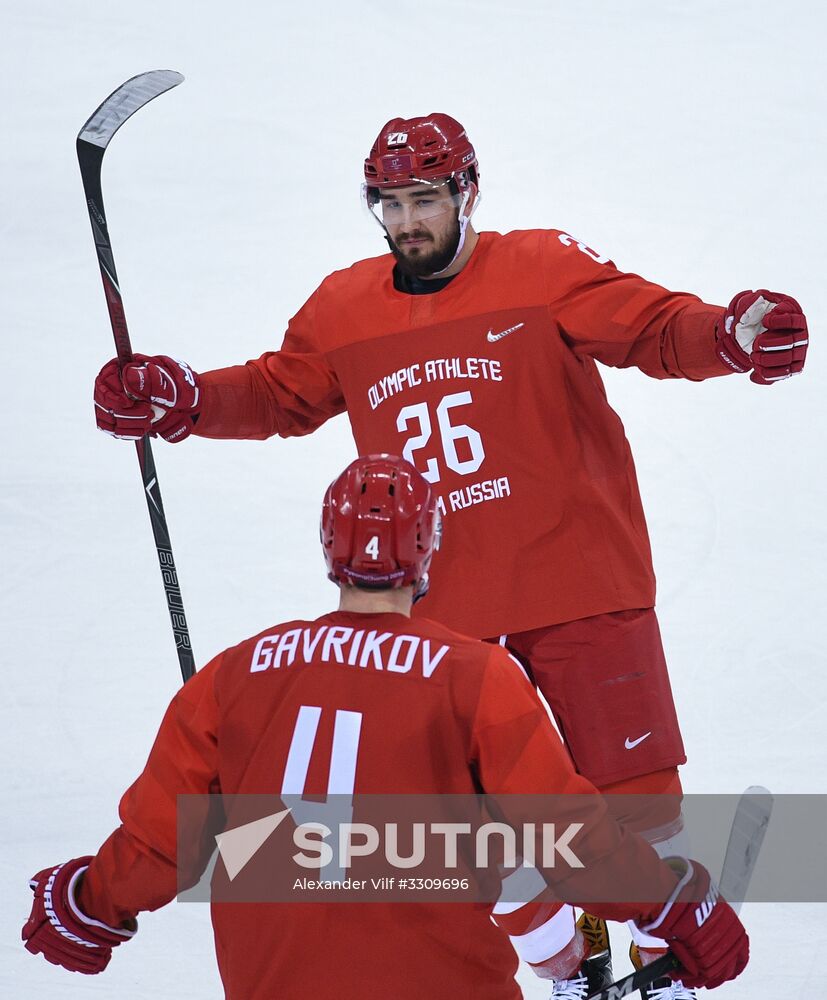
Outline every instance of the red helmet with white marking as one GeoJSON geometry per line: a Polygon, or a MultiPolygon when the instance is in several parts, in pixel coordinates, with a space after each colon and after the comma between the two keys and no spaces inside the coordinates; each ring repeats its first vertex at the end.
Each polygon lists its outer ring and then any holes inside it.
{"type": "Polygon", "coordinates": [[[431,182],[453,178],[461,182],[463,171],[477,184],[478,166],[475,152],[463,126],[453,118],[443,113],[433,113],[427,116],[408,119],[396,118],[385,124],[376,140],[364,165],[365,183],[371,187],[395,187],[423,181],[431,182]]]}
{"type": "Polygon", "coordinates": [[[439,546],[441,523],[435,497],[430,485],[410,463],[401,458],[384,454],[377,454],[358,458],[331,484],[325,495],[321,518],[321,537],[329,578],[335,582],[349,582],[359,587],[380,589],[397,588],[413,584],[415,599],[425,595],[428,584],[428,571],[434,550],[439,546]]]}

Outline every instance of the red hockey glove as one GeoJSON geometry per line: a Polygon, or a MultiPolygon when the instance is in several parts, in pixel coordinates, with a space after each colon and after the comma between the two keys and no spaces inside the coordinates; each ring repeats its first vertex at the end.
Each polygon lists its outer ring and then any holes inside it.
{"type": "Polygon", "coordinates": [[[804,366],[808,344],[807,321],[798,302],[787,295],[761,289],[741,292],[730,303],[722,327],[717,330],[717,351],[720,358],[731,368],[739,372],[752,371],[750,379],[757,384],[769,384],[801,372],[804,366]]]}
{"type": "Polygon", "coordinates": [[[681,980],[687,987],[712,989],[738,976],[746,965],[749,957],[749,941],[743,926],[735,912],[719,893],[705,868],[698,863],[680,858],[671,858],[666,861],[682,877],[668,901],[654,921],[640,928],[644,932],[666,940],[672,952],[681,964],[681,968],[672,973],[672,978],[681,980]]]}
{"type": "Polygon", "coordinates": [[[161,437],[170,442],[177,443],[189,435],[194,425],[194,418],[200,410],[200,392],[197,374],[184,362],[165,356],[149,357],[135,354],[133,361],[125,365],[120,372],[117,360],[113,359],[102,368],[95,381],[94,397],[97,425],[103,431],[115,437],[136,440],[147,434],[161,437]]]}
{"type": "Polygon", "coordinates": [[[47,961],[71,971],[96,975],[105,969],[111,958],[112,948],[133,937],[137,930],[137,922],[132,929],[110,927],[83,914],[75,900],[78,883],[92,858],[87,856],[42,870],[29,881],[34,893],[34,900],[30,916],[23,928],[22,936],[26,949],[35,954],[42,953],[47,961]]]}

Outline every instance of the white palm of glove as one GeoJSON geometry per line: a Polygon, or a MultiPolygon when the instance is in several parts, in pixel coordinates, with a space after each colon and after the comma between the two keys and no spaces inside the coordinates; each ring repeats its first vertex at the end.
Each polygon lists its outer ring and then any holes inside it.
{"type": "Polygon", "coordinates": [[[764,317],[777,305],[761,296],[738,318],[731,315],[726,318],[726,333],[733,334],[732,328],[734,323],[734,336],[741,349],[749,356],[752,352],[754,340],[760,334],[768,331],[763,322],[764,317]]]}

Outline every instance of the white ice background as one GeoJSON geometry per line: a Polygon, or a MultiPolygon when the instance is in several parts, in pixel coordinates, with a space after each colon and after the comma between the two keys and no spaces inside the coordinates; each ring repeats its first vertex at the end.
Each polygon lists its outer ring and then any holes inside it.
{"type": "MultiPolygon", "coordinates": [[[[42,866],[94,850],[115,825],[118,796],[139,772],[179,675],[134,449],[94,430],[91,380],[113,348],[74,151],[75,133],[101,100],[127,77],[156,67],[180,70],[187,82],[138,113],[117,135],[104,161],[104,198],[134,348],[184,356],[198,371],[239,362],[279,345],[287,321],[327,272],[383,250],[379,235],[357,204],[361,161],[384,120],[443,110],[465,122],[480,157],[484,198],[475,222],[482,229],[560,227],[611,256],[620,267],[723,305],[742,287],[770,287],[799,297],[809,317],[813,343],[805,375],[766,389],[737,376],[700,383],[652,381],[637,371],[604,371],[610,398],[625,423],[637,462],[659,578],[659,613],[690,763],[682,771],[686,790],[736,792],[755,782],[779,792],[825,792],[827,684],[823,647],[825,530],[825,161],[827,8],[816,0],[625,0],[466,0],[420,0],[416,4],[189,0],[97,3],[90,0],[5,0],[0,8],[0,143],[2,523],[2,852],[0,856],[0,995],[11,1000],[82,998],[183,1000],[221,996],[206,907],[180,904],[142,918],[140,933],[98,978],[73,976],[25,953],[18,932],[31,904],[27,878],[42,866]]],[[[355,453],[345,416],[308,438],[260,443],[191,441],[154,449],[197,662],[276,621],[322,613],[336,602],[318,551],[317,518],[322,489],[355,453]]],[[[743,911],[754,949],[748,972],[718,995],[735,998],[799,996],[824,984],[825,907],[748,904],[743,911]]],[[[615,932],[616,972],[626,971],[627,933],[615,932]]],[[[549,988],[520,973],[527,998],[547,997],[549,988]]],[[[309,941],[305,961],[324,962],[324,941],[309,941]]]]}

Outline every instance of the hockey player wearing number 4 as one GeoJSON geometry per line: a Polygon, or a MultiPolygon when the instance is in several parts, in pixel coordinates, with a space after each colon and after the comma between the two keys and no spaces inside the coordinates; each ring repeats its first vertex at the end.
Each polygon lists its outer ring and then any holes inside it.
{"type": "MultiPolygon", "coordinates": [[[[433,484],[448,528],[443,572],[431,590],[429,616],[467,635],[501,642],[522,660],[551,707],[577,770],[604,791],[648,796],[663,803],[644,816],[622,816],[666,852],[681,834],[679,766],[685,758],[655,613],[655,579],[633,462],[621,422],[609,406],[596,363],[640,369],[654,378],[702,379],[749,371],[752,382],[765,386],[802,371],[809,339],[802,308],[789,295],[763,290],[738,292],[725,309],[619,271],[609,259],[559,230],[477,234],[470,221],[480,197],[477,156],[462,126],[444,113],[423,118],[395,119],[384,126],[365,161],[363,197],[392,252],[329,275],[290,322],[282,347],[244,365],[198,374],[167,357],[142,358],[120,372],[114,360],[103,368],[94,386],[98,426],[116,437],[135,438],[148,433],[176,442],[189,436],[256,439],[309,433],[332,416],[347,410],[359,453],[402,452],[433,484]]],[[[581,934],[568,907],[497,914],[519,953],[542,975],[553,977],[589,962],[588,949],[605,950],[605,926],[586,918],[581,934]]],[[[633,928],[636,962],[653,960],[663,944],[633,928]]],[[[327,148],[307,155],[328,159],[327,148]]]]}
{"type": "MultiPolygon", "coordinates": [[[[329,575],[340,587],[339,610],[315,620],[279,624],[221,653],[182,687],[164,718],[144,771],[120,802],[121,825],[93,857],[81,857],[40,871],[30,882],[36,898],[22,934],[28,950],[70,970],[94,975],[105,970],[114,948],[135,936],[138,912],[157,908],[176,896],[177,856],[176,795],[353,794],[354,822],[364,801],[383,793],[446,794],[474,799],[483,791],[513,802],[549,794],[547,821],[560,820],[570,801],[584,826],[577,832],[575,865],[561,858],[544,874],[556,898],[576,903],[611,885],[616,898],[655,902],[590,904],[604,918],[633,920],[669,946],[691,983],[713,987],[738,975],[748,960],[745,929],[700,864],[675,857],[664,863],[645,840],[616,824],[594,786],[577,774],[530,683],[505,650],[457,634],[426,618],[410,619],[412,604],[427,592],[431,559],[439,540],[440,518],[433,489],[406,461],[382,455],[357,459],[328,489],[322,513],[322,539],[329,575]],[[357,663],[334,648],[366,649],[370,640],[374,651],[357,663]],[[393,648],[421,651],[394,662],[393,648]],[[347,737],[340,741],[340,715],[347,716],[347,737]],[[287,641],[299,631],[312,641],[287,641]]],[[[379,997],[397,1000],[518,1000],[517,960],[505,934],[490,919],[492,906],[473,902],[375,901],[352,902],[213,902],[212,913],[219,966],[228,1000],[272,1000],[276,997],[351,1000],[379,997]]],[[[573,1000],[604,984],[593,975],[555,984],[555,996],[573,1000]]],[[[222,885],[223,855],[216,865],[213,885],[222,885]]]]}

